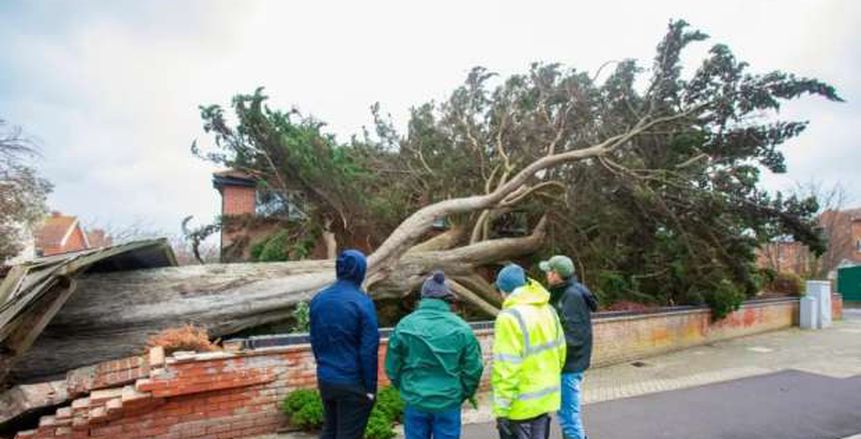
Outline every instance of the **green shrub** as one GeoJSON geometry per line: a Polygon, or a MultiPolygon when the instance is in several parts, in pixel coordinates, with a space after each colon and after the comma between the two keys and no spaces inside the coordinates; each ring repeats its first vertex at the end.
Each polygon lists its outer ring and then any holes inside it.
{"type": "Polygon", "coordinates": [[[304,406],[298,411],[289,417],[291,425],[304,430],[314,430],[322,427],[324,420],[324,410],[321,400],[318,399],[304,406]]]}
{"type": "Polygon", "coordinates": [[[252,245],[250,249],[250,255],[252,261],[260,261],[260,258],[267,241],[263,240],[252,245]]]}
{"type": "Polygon", "coordinates": [[[401,422],[405,405],[397,389],[391,386],[387,386],[378,393],[376,405],[377,408],[382,411],[394,422],[401,422]]]}
{"type": "Polygon", "coordinates": [[[306,430],[311,430],[320,428],[323,424],[323,406],[318,391],[301,389],[291,392],[282,402],[281,409],[289,418],[291,425],[306,430]]]}
{"type": "Polygon", "coordinates": [[[307,404],[320,399],[318,392],[313,390],[301,389],[290,392],[282,402],[281,408],[285,414],[290,415],[300,409],[307,404]]]}
{"type": "Polygon", "coordinates": [[[725,317],[732,312],[738,309],[745,298],[744,292],[738,289],[733,283],[728,280],[722,280],[717,287],[712,293],[705,296],[705,301],[711,309],[715,320],[719,320],[725,317]]]}
{"type": "Polygon", "coordinates": [[[372,410],[364,435],[364,439],[390,439],[396,436],[396,434],[393,429],[393,421],[387,413],[377,406],[372,410]]]}
{"type": "Polygon", "coordinates": [[[268,262],[285,261],[289,260],[288,246],[290,236],[288,230],[282,230],[277,232],[267,239],[260,252],[258,260],[260,262],[268,262]]]}
{"type": "MultiPolygon", "coordinates": [[[[365,439],[390,439],[396,436],[392,426],[403,417],[404,404],[397,390],[392,387],[386,387],[378,393],[377,401],[371,413],[365,432],[365,439]]],[[[312,430],[321,428],[324,420],[323,407],[319,393],[314,390],[303,390],[292,391],[281,403],[281,409],[287,415],[292,426],[305,430],[312,430]]]]}
{"type": "Polygon", "coordinates": [[[296,306],[292,312],[292,316],[295,322],[295,324],[292,329],[292,333],[308,333],[310,329],[310,307],[308,301],[303,301],[296,304],[296,306]]]}
{"type": "Polygon", "coordinates": [[[601,270],[597,275],[595,292],[603,308],[609,306],[616,302],[626,298],[626,294],[630,289],[630,285],[623,275],[615,271],[601,270]]]}

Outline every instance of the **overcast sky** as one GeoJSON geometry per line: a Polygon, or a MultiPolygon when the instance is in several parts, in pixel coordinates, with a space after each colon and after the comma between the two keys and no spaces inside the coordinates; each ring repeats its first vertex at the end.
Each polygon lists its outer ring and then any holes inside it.
{"type": "Polygon", "coordinates": [[[857,133],[861,120],[861,1],[560,1],[389,1],[385,2],[271,1],[0,1],[0,118],[22,127],[42,148],[41,172],[55,184],[50,207],[114,228],[138,222],[175,234],[183,217],[191,214],[204,223],[219,213],[219,197],[211,184],[212,166],[191,156],[188,148],[194,139],[205,142],[197,107],[201,104],[228,104],[234,94],[265,86],[274,106],[295,106],[328,122],[331,130],[344,140],[370,122],[369,106],[377,101],[402,124],[410,106],[446,96],[476,64],[506,75],[525,71],[532,61],[558,62],[592,72],[606,60],[637,58],[648,64],[670,18],[683,18],[713,38],[686,54],[692,66],[714,42],[726,43],[757,72],[780,69],[822,79],[835,85],[847,102],[839,105],[808,97],[785,106],[780,116],[810,120],[810,128],[798,139],[785,146],[789,173],[765,178],[764,185],[775,190],[811,178],[829,185],[842,182],[857,205],[861,205],[861,158],[857,133]]]}

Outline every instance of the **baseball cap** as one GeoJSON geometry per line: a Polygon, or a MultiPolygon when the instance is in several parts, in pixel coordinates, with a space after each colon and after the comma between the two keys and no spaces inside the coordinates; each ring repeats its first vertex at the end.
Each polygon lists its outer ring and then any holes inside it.
{"type": "Polygon", "coordinates": [[[562,255],[556,255],[547,260],[539,263],[539,267],[541,270],[546,272],[553,271],[565,278],[571,277],[575,272],[575,268],[573,262],[569,257],[562,255]]]}

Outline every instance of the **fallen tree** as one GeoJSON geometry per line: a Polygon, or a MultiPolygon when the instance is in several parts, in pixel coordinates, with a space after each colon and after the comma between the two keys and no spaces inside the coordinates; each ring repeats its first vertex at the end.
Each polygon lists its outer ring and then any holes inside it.
{"type": "MultiPolygon", "coordinates": [[[[12,372],[17,381],[43,380],[72,368],[139,353],[150,335],[162,329],[188,323],[204,326],[212,337],[220,337],[265,324],[284,320],[297,302],[310,300],[314,293],[333,279],[334,265],[332,260],[265,263],[212,264],[106,273],[89,274],[78,279],[74,295],[42,333],[35,345],[17,360],[18,367],[12,372]]],[[[376,299],[404,297],[424,280],[427,273],[435,269],[444,269],[461,298],[492,317],[500,304],[492,286],[474,272],[475,268],[503,257],[518,257],[536,250],[544,238],[545,225],[542,221],[528,237],[495,240],[455,249],[438,248],[404,254],[392,268],[392,274],[369,286],[369,290],[376,299]]]]}
{"type": "MultiPolygon", "coordinates": [[[[303,226],[332,244],[370,243],[367,289],[376,298],[405,297],[434,269],[445,269],[461,299],[490,317],[500,305],[491,286],[476,270],[549,249],[546,237],[552,235],[555,249],[575,254],[597,242],[607,242],[594,253],[625,251],[633,266],[654,271],[637,273],[641,287],[650,281],[671,291],[668,303],[697,293],[722,314],[737,306],[755,284],[751,277],[752,247],[778,233],[790,233],[817,245],[809,216],[812,206],[795,199],[772,199],[756,189],[754,161],[779,172],[783,158],[774,147],[801,132],[804,123],[761,124],[762,112],[779,108],[779,102],[809,93],[839,101],[833,88],[821,82],[777,72],[751,76],[724,46],[716,46],[690,80],[681,80],[679,51],[690,42],[705,39],[704,34],[686,31],[684,22],[674,22],[658,48],[652,79],[644,92],[635,91],[634,80],[640,69],[631,61],[622,62],[600,87],[590,76],[573,71],[563,75],[557,65],[534,66],[529,75],[512,77],[491,94],[483,86],[491,75],[477,68],[434,120],[432,107],[415,108],[408,137],[398,139],[384,122],[376,125],[380,141],[338,146],[318,121],[268,109],[261,91],[233,100],[240,125],[231,129],[220,106],[202,107],[206,131],[213,133],[220,151],[198,155],[256,177],[263,187],[289,201],[298,190],[307,202],[303,226]],[[514,211],[522,212],[531,230],[527,236],[500,237],[496,225],[514,211]],[[587,231],[565,225],[579,218],[572,205],[584,196],[590,202],[593,223],[587,231]],[[454,224],[448,232],[429,238],[432,226],[443,220],[454,224]],[[567,234],[578,236],[583,246],[574,247],[567,234]]],[[[215,337],[283,319],[289,309],[333,280],[333,262],[329,259],[260,264],[222,264],[88,275],[77,280],[77,291],[18,365],[18,377],[46,376],[69,368],[138,351],[150,332],[191,322],[203,325],[215,337]]]]}

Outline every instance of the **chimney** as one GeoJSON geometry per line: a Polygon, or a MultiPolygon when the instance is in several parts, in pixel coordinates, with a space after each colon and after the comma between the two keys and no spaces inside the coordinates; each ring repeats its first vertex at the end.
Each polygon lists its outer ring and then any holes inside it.
{"type": "Polygon", "coordinates": [[[54,217],[60,217],[62,215],[60,211],[58,211],[54,210],[56,211],[51,211],[51,216],[54,217]]]}

